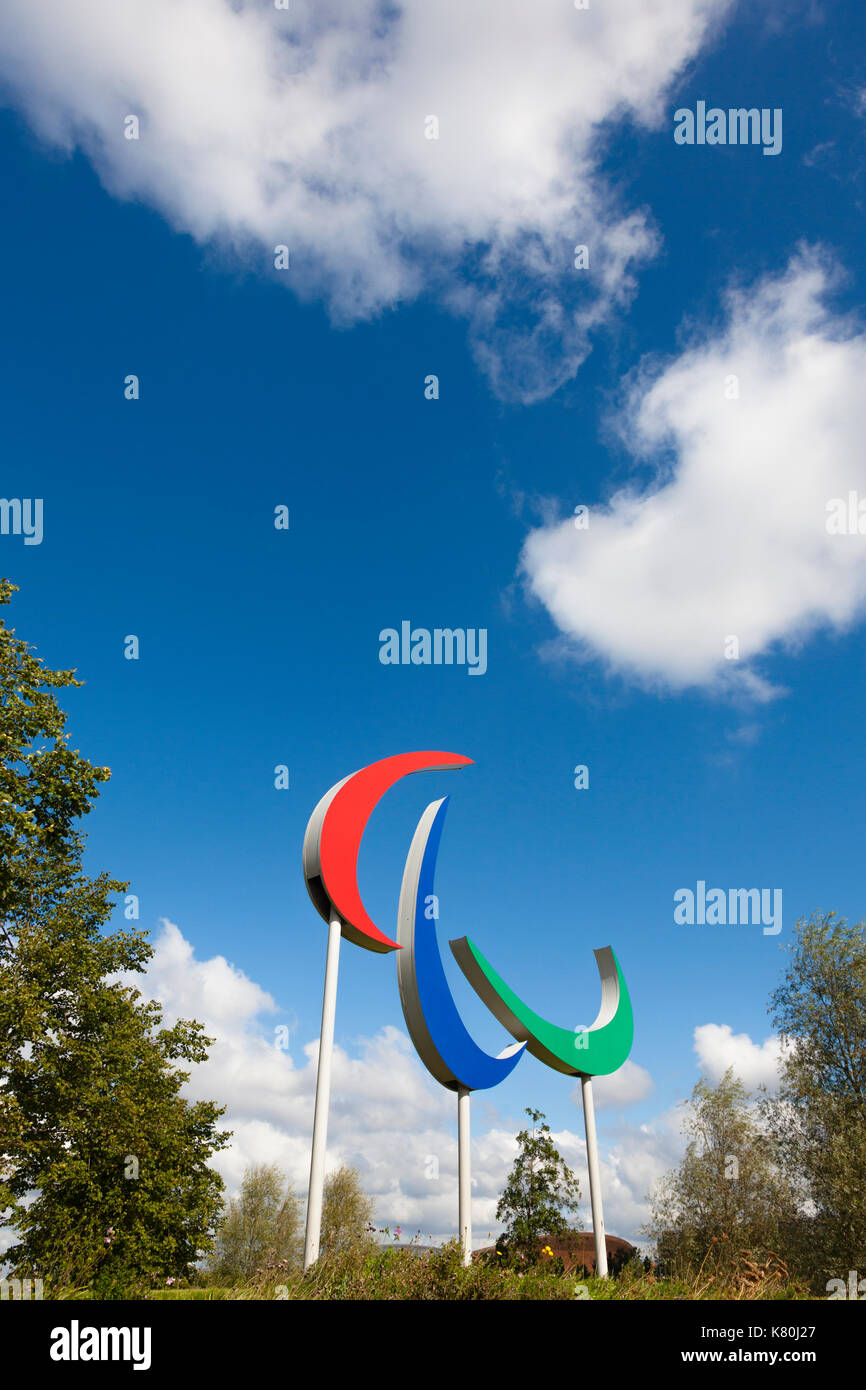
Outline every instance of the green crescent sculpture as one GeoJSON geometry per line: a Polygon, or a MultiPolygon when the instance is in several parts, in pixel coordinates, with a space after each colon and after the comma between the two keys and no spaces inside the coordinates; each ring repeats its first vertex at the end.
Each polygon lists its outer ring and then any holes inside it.
{"type": "Polygon", "coordinates": [[[632,1006],[624,977],[612,948],[606,947],[594,950],[602,986],[602,1001],[598,1016],[590,1029],[568,1030],[546,1020],[529,1008],[500,977],[473,942],[467,936],[448,943],[464,974],[484,1003],[517,1041],[525,1042],[530,1053],[550,1067],[564,1074],[590,1076],[611,1074],[625,1062],[632,1046],[634,1030],[632,1006]]]}

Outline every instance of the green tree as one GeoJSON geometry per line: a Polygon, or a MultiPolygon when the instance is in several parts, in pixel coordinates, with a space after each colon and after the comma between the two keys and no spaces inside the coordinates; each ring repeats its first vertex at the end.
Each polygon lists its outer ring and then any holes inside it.
{"type": "Polygon", "coordinates": [[[795,1213],[795,1194],[773,1161],[771,1142],[759,1125],[754,1106],[749,1105],[747,1092],[730,1067],[715,1088],[702,1078],[693,1089],[683,1130],[690,1139],[679,1167],[666,1175],[650,1194],[651,1219],[643,1231],[656,1241],[660,1263],[666,1272],[693,1273],[707,1261],[713,1270],[729,1268],[746,1250],[760,1256],[776,1250],[782,1225],[795,1213]]]}
{"type": "Polygon", "coordinates": [[[542,1111],[526,1108],[533,1125],[532,1131],[522,1130],[517,1137],[519,1149],[506,1186],[498,1202],[495,1218],[505,1224],[504,1246],[530,1251],[543,1238],[568,1230],[566,1213],[578,1210],[580,1194],[578,1182],[554,1145],[542,1111]]]}
{"type": "Polygon", "coordinates": [[[798,920],[788,952],[787,967],[770,1001],[770,1014],[785,1044],[780,1093],[764,1102],[764,1111],[780,1163],[800,1197],[805,1213],[791,1227],[790,1255],[800,1271],[810,1277],[817,1291],[823,1291],[827,1278],[845,1276],[849,1269],[866,1270],[866,921],[852,926],[834,913],[798,920]]]}
{"type": "MultiPolygon", "coordinates": [[[[116,894],[127,886],[103,874],[91,879],[81,871],[84,840],[77,826],[110,774],[70,748],[55,689],[81,685],[72,671],[52,671],[0,620],[0,1154],[0,1224],[13,1227],[19,1238],[6,1255],[17,1272],[80,1285],[95,1280],[103,1293],[130,1281],[183,1277],[209,1243],[220,1204],[221,1180],[206,1162],[229,1138],[214,1128],[221,1110],[211,1102],[189,1103],[179,1094],[189,1075],[177,1063],[204,1061],[209,1043],[199,1023],[183,1021],[164,1029],[159,1004],[144,1001],[127,977],[143,970],[153,951],[142,932],[103,932],[116,894]]],[[[0,580],[0,604],[7,605],[16,586],[0,580]]]]}
{"type": "Polygon", "coordinates": [[[361,1187],[360,1176],[356,1169],[345,1165],[327,1176],[324,1187],[320,1249],[323,1254],[339,1253],[360,1247],[373,1239],[369,1230],[374,1204],[361,1187]]]}
{"type": "Polygon", "coordinates": [[[299,1268],[301,1260],[301,1203],[276,1164],[249,1167],[244,1176],[239,1194],[228,1203],[224,1216],[217,1229],[215,1249],[210,1262],[210,1269],[216,1282],[229,1285],[250,1284],[257,1276],[288,1272],[299,1268]]]}

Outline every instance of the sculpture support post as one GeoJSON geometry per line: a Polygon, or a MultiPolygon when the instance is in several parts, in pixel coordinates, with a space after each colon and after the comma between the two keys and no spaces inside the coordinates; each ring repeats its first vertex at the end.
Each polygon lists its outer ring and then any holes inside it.
{"type": "Polygon", "coordinates": [[[596,1262],[596,1277],[607,1278],[608,1271],[597,1141],[591,1075],[581,1074],[582,1097],[585,1122],[587,1157],[596,1262]]]}
{"type": "Polygon", "coordinates": [[[317,1259],[319,1254],[329,1105],[341,929],[341,919],[332,908],[330,916],[317,1075],[310,1174],[305,1237],[304,1268],[309,1268],[317,1259]]]}
{"type": "Polygon", "coordinates": [[[463,1247],[463,1263],[465,1267],[471,1265],[472,1241],[471,1218],[471,1166],[470,1131],[470,1090],[461,1085],[458,1089],[458,1213],[460,1236],[463,1247]]]}

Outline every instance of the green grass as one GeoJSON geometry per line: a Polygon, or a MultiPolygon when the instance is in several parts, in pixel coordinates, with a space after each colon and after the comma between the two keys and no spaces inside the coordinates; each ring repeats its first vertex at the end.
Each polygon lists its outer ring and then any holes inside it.
{"type": "MultiPolygon", "coordinates": [[[[163,1288],[130,1294],[130,1298],[166,1301],[390,1301],[401,1300],[424,1301],[497,1301],[796,1300],[810,1297],[806,1288],[793,1282],[783,1264],[774,1258],[761,1265],[745,1256],[733,1267],[713,1273],[703,1267],[690,1277],[660,1279],[637,1264],[606,1280],[564,1272],[561,1261],[542,1258],[527,1267],[500,1264],[496,1259],[474,1259],[470,1267],[464,1268],[457,1240],[441,1248],[421,1254],[408,1248],[366,1248],[323,1259],[308,1273],[297,1272],[266,1276],[246,1286],[163,1288]]],[[[93,1296],[79,1290],[72,1297],[93,1296]]]]}
{"type": "Polygon", "coordinates": [[[256,1296],[251,1291],[240,1288],[229,1288],[190,1287],[178,1289],[152,1290],[147,1295],[148,1300],[167,1301],[175,1300],[184,1301],[237,1300],[256,1296]]]}

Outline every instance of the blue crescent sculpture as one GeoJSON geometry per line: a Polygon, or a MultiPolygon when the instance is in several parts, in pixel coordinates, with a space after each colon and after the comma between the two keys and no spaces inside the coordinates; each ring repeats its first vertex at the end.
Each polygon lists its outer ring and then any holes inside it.
{"type": "Polygon", "coordinates": [[[453,1091],[487,1089],[500,1083],[516,1066],[527,1045],[525,1041],[510,1044],[497,1057],[488,1054],[476,1044],[463,1023],[450,991],[437,943],[435,917],[424,909],[434,896],[435,867],[448,800],[447,796],[430,804],[424,812],[413,837],[404,872],[399,903],[397,940],[401,949],[397,954],[398,985],[406,1026],[419,1056],[436,1081],[453,1091]]]}

